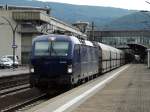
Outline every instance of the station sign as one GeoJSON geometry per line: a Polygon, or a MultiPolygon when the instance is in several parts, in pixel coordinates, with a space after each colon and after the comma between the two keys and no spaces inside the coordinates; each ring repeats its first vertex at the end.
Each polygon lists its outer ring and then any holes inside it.
{"type": "Polygon", "coordinates": [[[12,45],[12,48],[17,48],[19,46],[15,45],[12,45]]]}

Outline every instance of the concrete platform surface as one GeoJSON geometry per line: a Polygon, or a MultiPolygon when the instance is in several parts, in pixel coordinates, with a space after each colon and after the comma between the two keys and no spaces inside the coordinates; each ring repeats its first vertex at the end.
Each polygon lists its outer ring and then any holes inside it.
{"type": "Polygon", "coordinates": [[[75,112],[150,112],[150,69],[147,69],[146,65],[138,64],[132,64],[127,70],[123,72],[115,79],[106,86],[100,91],[99,91],[93,96],[88,99],[74,110],[72,111],[75,112]]]}

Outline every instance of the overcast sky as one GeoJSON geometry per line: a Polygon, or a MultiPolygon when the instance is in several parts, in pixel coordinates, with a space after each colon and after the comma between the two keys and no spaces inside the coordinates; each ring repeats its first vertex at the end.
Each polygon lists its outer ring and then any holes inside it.
{"type": "MultiPolygon", "coordinates": [[[[47,1],[66,3],[74,4],[83,5],[90,5],[103,6],[107,6],[121,8],[129,9],[144,10],[149,10],[150,12],[150,4],[147,4],[145,1],[145,0],[56,0],[58,1],[54,0],[39,0],[42,1],[47,1]]],[[[150,2],[150,0],[147,0],[148,1],[150,2]]]]}

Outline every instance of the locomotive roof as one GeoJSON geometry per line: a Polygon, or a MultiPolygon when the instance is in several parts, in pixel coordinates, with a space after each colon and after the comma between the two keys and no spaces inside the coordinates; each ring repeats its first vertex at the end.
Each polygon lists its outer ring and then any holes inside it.
{"type": "Polygon", "coordinates": [[[69,36],[65,35],[61,35],[51,34],[49,35],[43,35],[37,36],[37,37],[33,39],[33,41],[40,40],[47,40],[51,38],[54,38],[55,40],[55,38],[59,40],[69,40],[69,36]]]}
{"type": "MultiPolygon", "coordinates": [[[[35,41],[39,40],[37,41],[41,40],[45,40],[52,39],[52,38],[58,40],[66,40],[71,41],[75,44],[82,44],[81,39],[80,41],[77,37],[73,36],[61,35],[51,34],[49,35],[44,35],[38,36],[32,40],[35,41]]],[[[93,43],[89,41],[85,40],[84,41],[84,45],[91,46],[93,46],[93,43]]]]}
{"type": "MultiPolygon", "coordinates": [[[[37,36],[37,37],[33,39],[33,41],[40,40],[56,39],[59,40],[66,40],[71,41],[75,44],[80,44],[84,43],[84,45],[90,46],[94,46],[93,43],[87,40],[79,40],[77,37],[73,36],[63,35],[51,34],[49,35],[45,35],[37,36]],[[85,42],[82,42],[83,41],[85,42]]],[[[109,51],[113,52],[122,53],[122,51],[111,46],[100,43],[97,44],[102,48],[103,51],[109,51]]]]}
{"type": "MultiPolygon", "coordinates": [[[[79,40],[77,37],[71,36],[70,35],[70,39],[76,44],[82,44],[82,41],[81,43],[82,40],[79,40]]],[[[90,46],[94,46],[93,43],[87,40],[83,40],[84,42],[85,44],[84,45],[90,46]]]]}

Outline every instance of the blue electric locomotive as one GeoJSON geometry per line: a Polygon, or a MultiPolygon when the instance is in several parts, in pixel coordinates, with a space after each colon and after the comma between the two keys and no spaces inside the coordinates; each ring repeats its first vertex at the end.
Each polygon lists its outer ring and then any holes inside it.
{"type": "Polygon", "coordinates": [[[86,79],[92,76],[98,75],[101,71],[102,67],[100,65],[101,55],[99,46],[89,41],[85,40],[80,40],[77,38],[73,36],[62,35],[58,35],[50,34],[52,35],[47,35],[39,36],[33,40],[32,46],[31,61],[31,70],[32,74],[31,75],[30,82],[32,86],[41,87],[46,87],[58,85],[72,85],[76,84],[80,82],[84,79],[86,79]]]}

